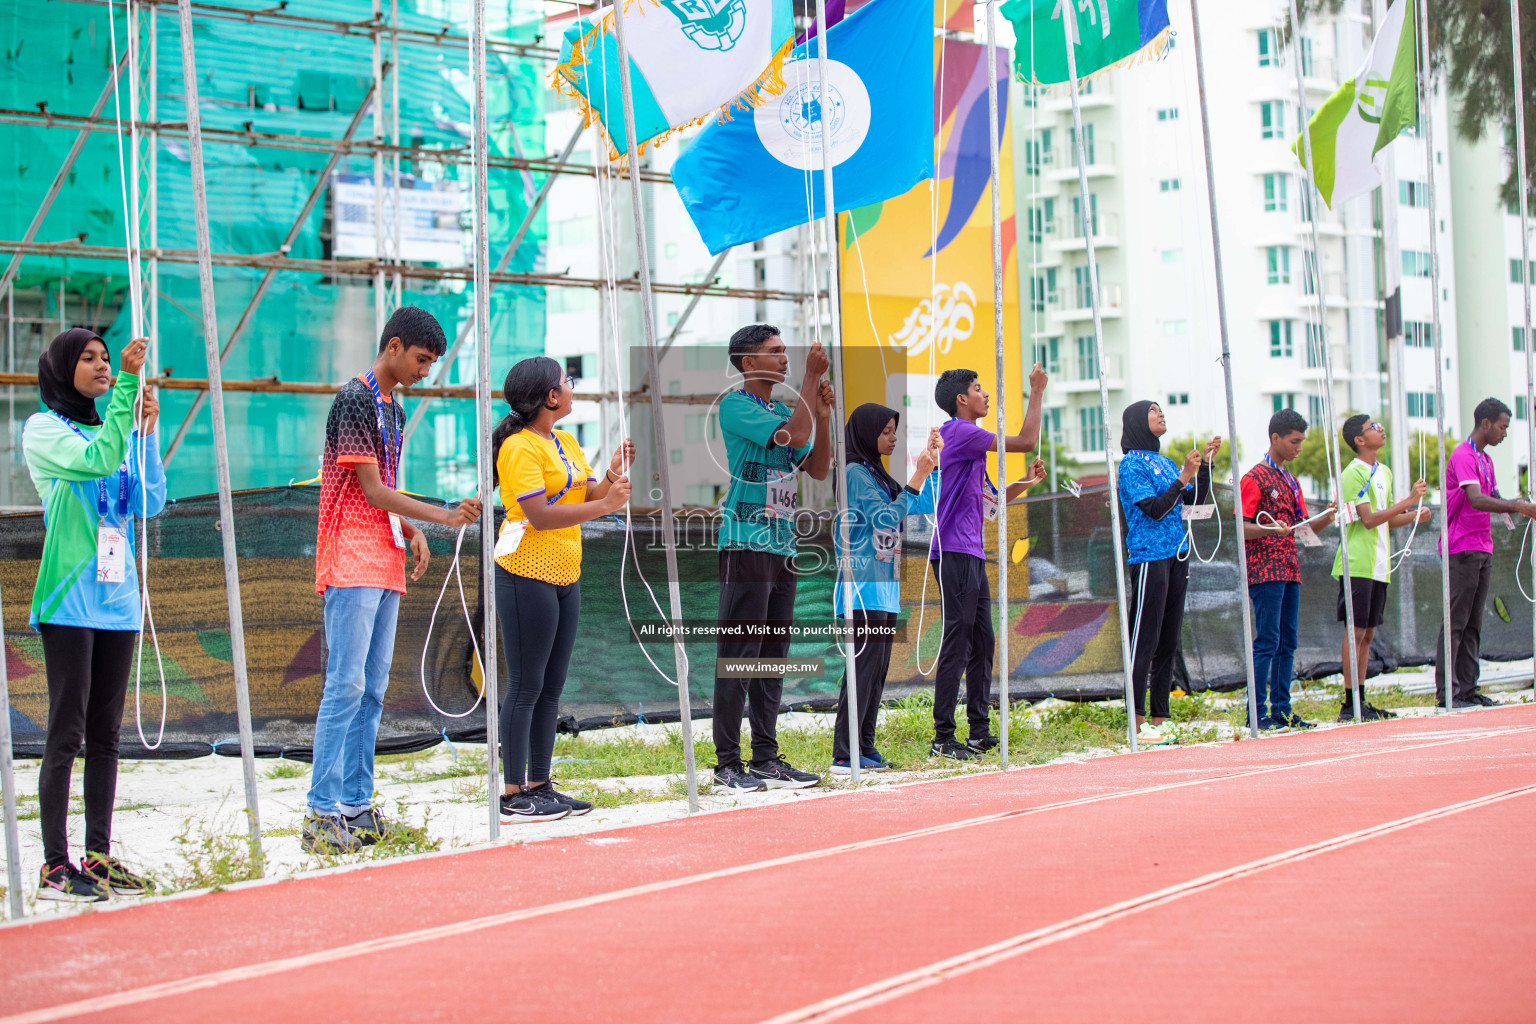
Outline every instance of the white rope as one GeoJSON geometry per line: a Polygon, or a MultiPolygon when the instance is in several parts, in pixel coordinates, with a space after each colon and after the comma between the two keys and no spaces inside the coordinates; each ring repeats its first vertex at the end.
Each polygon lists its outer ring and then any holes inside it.
{"type": "MultiPolygon", "coordinates": [[[[1194,519],[1185,520],[1187,543],[1187,551],[1179,557],[1181,561],[1187,561],[1191,554],[1198,561],[1203,564],[1210,564],[1217,558],[1223,538],[1223,523],[1224,517],[1218,508],[1213,515],[1217,522],[1218,532],[1216,543],[1209,557],[1201,555],[1194,539],[1193,525],[1194,519]]],[[[1209,495],[1214,505],[1214,493],[1209,495]]]]}
{"type": "Polygon", "coordinates": [[[479,647],[473,620],[467,605],[460,566],[460,550],[468,523],[459,528],[455,542],[453,555],[441,589],[430,616],[420,663],[420,679],[423,693],[432,709],[441,716],[452,719],[465,718],[474,712],[484,698],[486,677],[483,659],[479,647]],[[476,663],[481,672],[481,684],[477,698],[470,708],[460,714],[444,711],[433,699],[426,678],[426,659],[436,618],[450,579],[456,578],[462,611],[467,625],[476,663]]]}
{"type": "Polygon", "coordinates": [[[1536,521],[1528,518],[1522,536],[1522,540],[1516,565],[1515,578],[1523,598],[1529,603],[1536,604],[1536,596],[1526,592],[1520,570],[1525,564],[1525,555],[1526,547],[1531,535],[1533,525],[1536,525],[1536,521]]]}

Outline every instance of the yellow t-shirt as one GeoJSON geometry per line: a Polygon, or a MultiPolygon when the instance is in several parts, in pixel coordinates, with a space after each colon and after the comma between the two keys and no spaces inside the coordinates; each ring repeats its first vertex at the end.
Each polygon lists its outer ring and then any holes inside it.
{"type": "MultiPolygon", "coordinates": [[[[497,463],[501,497],[509,522],[527,519],[518,499],[532,497],[547,501],[561,495],[553,504],[563,505],[584,503],[588,484],[598,482],[573,435],[557,428],[552,441],[527,428],[506,438],[498,452],[497,463]]],[[[566,586],[579,580],[581,565],[581,525],[541,531],[529,524],[515,552],[497,559],[498,564],[512,574],[566,586]]]]}

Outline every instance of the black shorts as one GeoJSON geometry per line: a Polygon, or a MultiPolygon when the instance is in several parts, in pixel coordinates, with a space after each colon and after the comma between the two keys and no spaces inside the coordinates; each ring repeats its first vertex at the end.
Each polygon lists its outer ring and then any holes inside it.
{"type": "MultiPolygon", "coordinates": [[[[1362,629],[1379,627],[1382,623],[1385,611],[1388,583],[1367,578],[1351,577],[1351,587],[1355,628],[1362,629]]],[[[1340,579],[1337,614],[1337,621],[1345,623],[1346,617],[1343,583],[1340,579]]]]}

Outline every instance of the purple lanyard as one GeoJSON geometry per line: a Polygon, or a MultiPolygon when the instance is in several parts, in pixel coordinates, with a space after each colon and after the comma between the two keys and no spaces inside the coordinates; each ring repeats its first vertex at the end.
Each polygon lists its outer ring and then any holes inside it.
{"type": "Polygon", "coordinates": [[[1469,437],[1466,442],[1473,455],[1479,478],[1480,485],[1486,486],[1490,497],[1498,497],[1496,484],[1493,479],[1493,469],[1490,457],[1479,450],[1469,437]],[[1484,470],[1486,464],[1488,472],[1485,477],[1484,470]]]}
{"type": "Polygon", "coordinates": [[[575,478],[575,471],[573,466],[566,456],[558,439],[552,430],[549,439],[553,441],[559,457],[567,472],[567,483],[554,497],[547,499],[546,504],[551,505],[556,503],[574,486],[575,478]]]}
{"type": "MultiPolygon", "coordinates": [[[[128,470],[128,461],[126,457],[119,471],[119,492],[117,506],[119,518],[126,518],[129,510],[130,484],[130,474],[128,470]]],[[[104,519],[109,513],[108,489],[104,478],[97,478],[98,494],[98,508],[99,516],[104,519]]],[[[89,444],[93,440],[81,430],[77,424],[55,411],[54,414],[70,429],[89,444]]]]}
{"type": "Polygon", "coordinates": [[[388,419],[396,424],[396,432],[392,441],[386,422],[385,409],[386,404],[371,367],[365,374],[365,380],[376,402],[376,414],[385,456],[385,482],[388,487],[394,488],[403,445],[403,438],[398,431],[398,423],[395,419],[393,402],[388,419]]]}

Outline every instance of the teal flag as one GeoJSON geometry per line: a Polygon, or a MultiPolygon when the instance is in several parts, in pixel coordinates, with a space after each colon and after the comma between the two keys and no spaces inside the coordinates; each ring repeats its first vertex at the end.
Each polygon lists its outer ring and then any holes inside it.
{"type": "Polygon", "coordinates": [[[1075,42],[1076,71],[1079,80],[1111,66],[1133,64],[1143,59],[1159,56],[1169,43],[1169,22],[1166,0],[1007,0],[998,11],[1013,24],[1016,36],[1015,55],[1016,76],[1022,81],[1049,85],[1070,80],[1065,46],[1069,38],[1075,42]]]}

